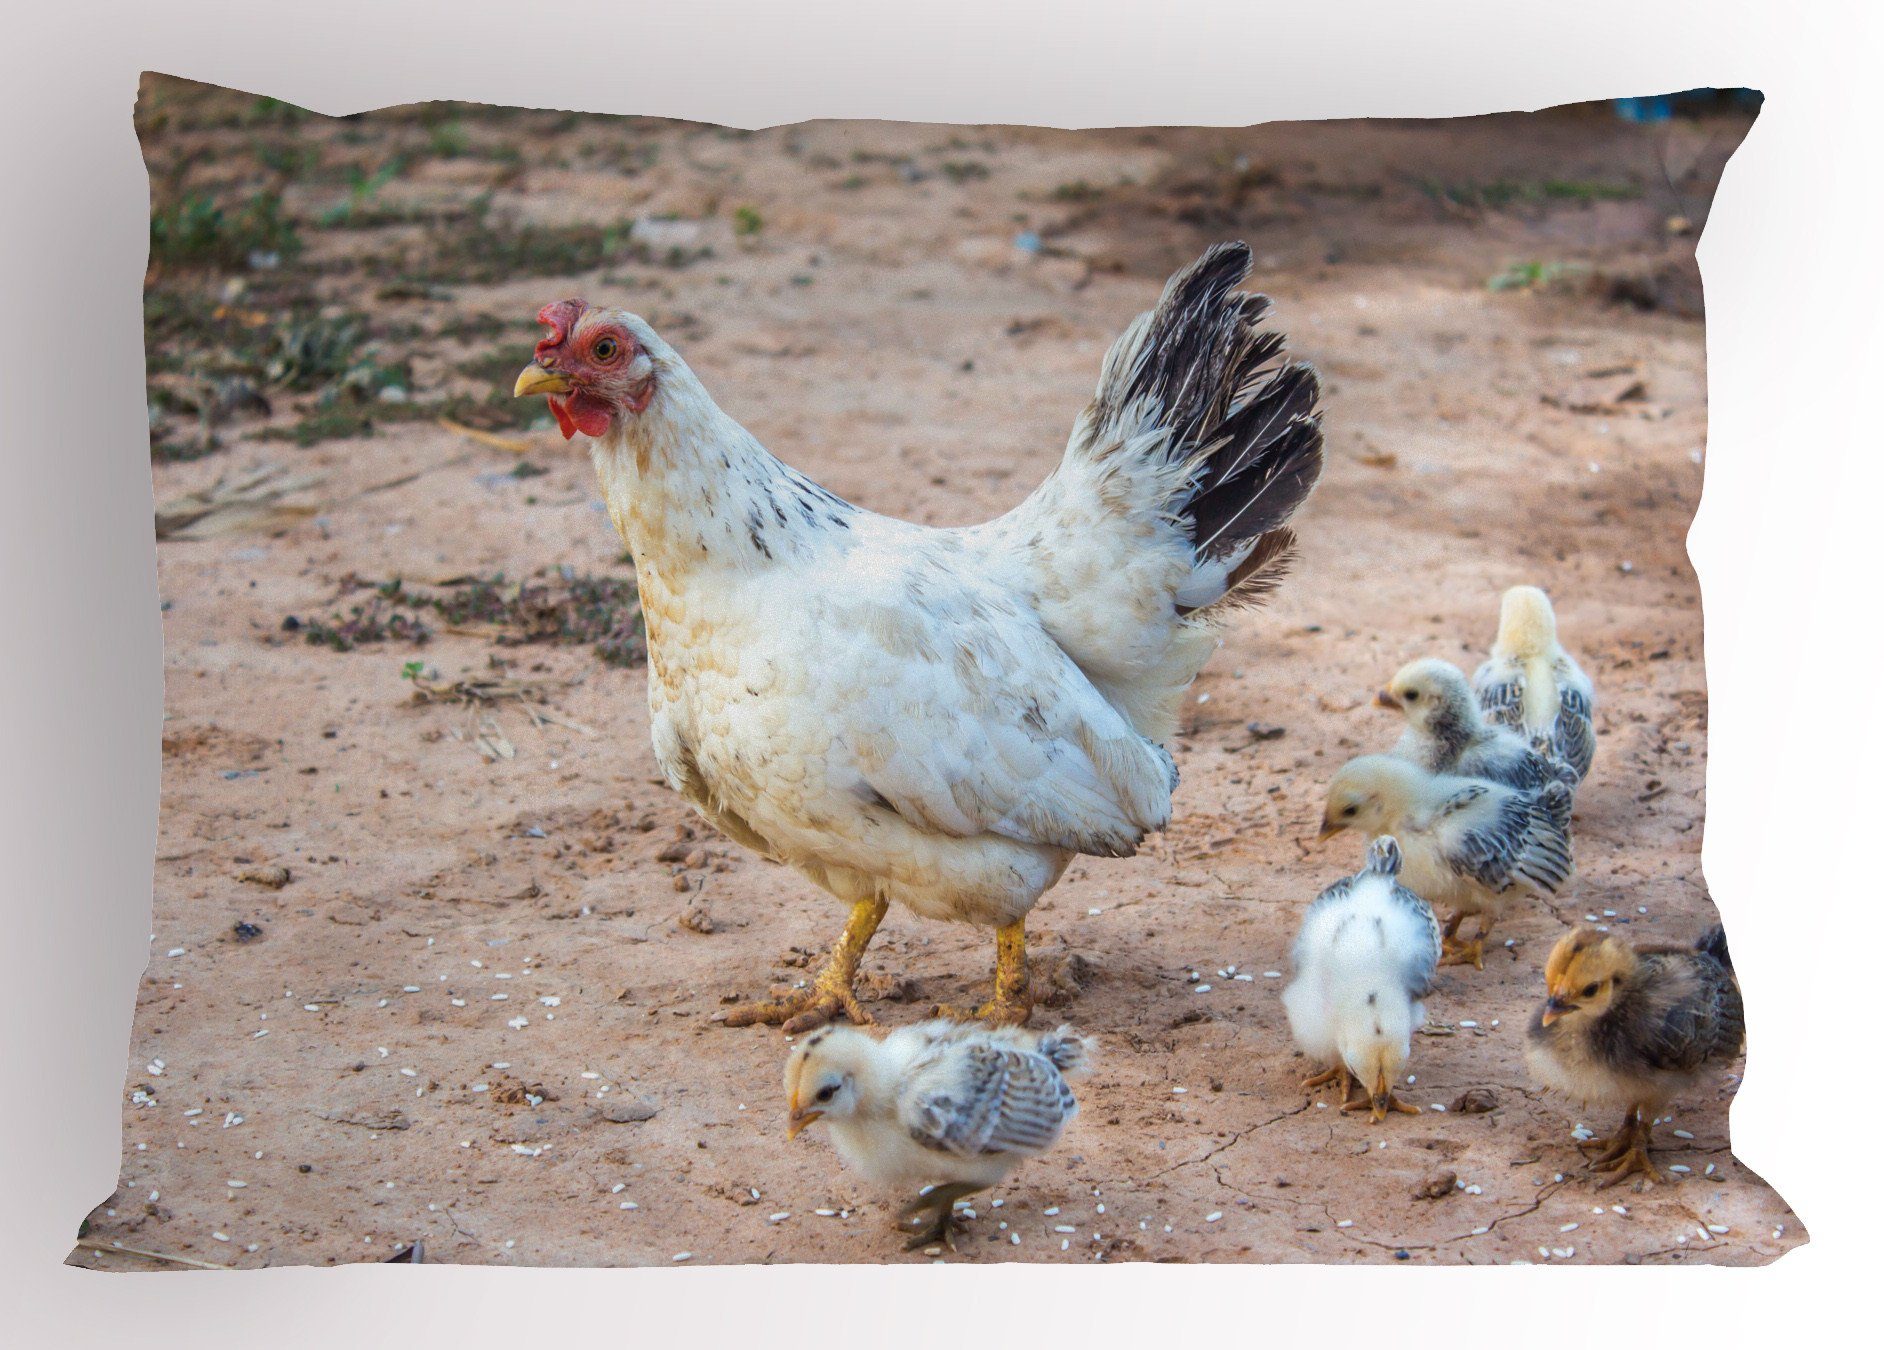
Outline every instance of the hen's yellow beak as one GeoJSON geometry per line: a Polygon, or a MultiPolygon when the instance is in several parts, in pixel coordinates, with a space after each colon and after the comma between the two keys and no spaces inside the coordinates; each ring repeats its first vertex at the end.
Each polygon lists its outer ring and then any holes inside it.
{"type": "Polygon", "coordinates": [[[569,393],[572,387],[565,377],[534,362],[522,371],[516,381],[513,391],[513,397],[569,393]]]}

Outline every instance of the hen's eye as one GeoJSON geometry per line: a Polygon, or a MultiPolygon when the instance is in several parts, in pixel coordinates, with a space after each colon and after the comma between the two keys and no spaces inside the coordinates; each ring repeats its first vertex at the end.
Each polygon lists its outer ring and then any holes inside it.
{"type": "Polygon", "coordinates": [[[1592,982],[1584,987],[1581,996],[1585,998],[1594,997],[1598,991],[1599,987],[1598,983],[1592,982]]]}
{"type": "Polygon", "coordinates": [[[619,349],[618,344],[614,338],[604,337],[595,343],[592,349],[593,357],[600,361],[608,361],[614,359],[619,349]]]}

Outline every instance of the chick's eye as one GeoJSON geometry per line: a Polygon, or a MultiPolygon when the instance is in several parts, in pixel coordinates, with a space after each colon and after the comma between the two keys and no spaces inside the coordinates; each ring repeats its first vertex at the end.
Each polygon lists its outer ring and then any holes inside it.
{"type": "Polygon", "coordinates": [[[816,1100],[823,1102],[828,1102],[836,1095],[837,1089],[837,1085],[833,1084],[827,1084],[819,1090],[816,1096],[816,1100]]]}
{"type": "Polygon", "coordinates": [[[1409,690],[1405,695],[1406,700],[1410,702],[1417,701],[1420,696],[1418,690],[1409,690]]]}
{"type": "Polygon", "coordinates": [[[1585,998],[1594,997],[1598,991],[1599,987],[1598,983],[1593,982],[1586,985],[1582,991],[1581,996],[1585,998]]]}
{"type": "Polygon", "coordinates": [[[1353,805],[1349,805],[1343,809],[1342,815],[1345,817],[1352,817],[1356,815],[1357,811],[1357,807],[1353,805]]]}
{"type": "Polygon", "coordinates": [[[597,341],[592,348],[592,356],[599,361],[610,361],[618,354],[619,345],[614,338],[604,337],[597,341]]]}

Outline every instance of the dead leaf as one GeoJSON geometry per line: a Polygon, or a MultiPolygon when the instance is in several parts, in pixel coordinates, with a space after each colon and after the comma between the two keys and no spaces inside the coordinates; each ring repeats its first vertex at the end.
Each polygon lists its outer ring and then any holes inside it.
{"type": "Polygon", "coordinates": [[[1601,368],[1587,373],[1566,391],[1555,395],[1544,395],[1543,402],[1579,414],[1616,415],[1628,412],[1648,412],[1646,383],[1633,364],[1601,368]],[[1624,404],[1636,405],[1625,409],[1624,404]]]}
{"type": "Polygon", "coordinates": [[[601,1109],[604,1119],[612,1123],[640,1123],[654,1118],[658,1113],[658,1105],[644,1098],[634,1101],[620,1099],[608,1101],[601,1109]]]}
{"type": "Polygon", "coordinates": [[[513,760],[517,754],[515,748],[494,720],[487,718],[480,721],[479,732],[476,742],[477,748],[491,760],[513,760]]]}
{"type": "Polygon", "coordinates": [[[317,1114],[323,1119],[336,1123],[374,1130],[405,1130],[410,1128],[410,1121],[397,1109],[381,1114],[366,1113],[352,1114],[322,1112],[317,1114]]]}
{"type": "Polygon", "coordinates": [[[220,478],[207,489],[173,498],[158,507],[155,514],[156,537],[160,540],[201,540],[248,532],[280,534],[316,514],[323,508],[314,504],[285,504],[281,499],[325,482],[325,474],[289,474],[278,465],[263,465],[244,475],[220,478]]]}
{"type": "MultiPolygon", "coordinates": [[[[454,701],[472,703],[508,700],[533,701],[544,699],[550,691],[568,686],[548,681],[529,681],[490,676],[473,676],[453,681],[435,680],[419,674],[411,679],[415,702],[454,701]]],[[[593,735],[591,730],[546,712],[531,714],[593,735]]]]}

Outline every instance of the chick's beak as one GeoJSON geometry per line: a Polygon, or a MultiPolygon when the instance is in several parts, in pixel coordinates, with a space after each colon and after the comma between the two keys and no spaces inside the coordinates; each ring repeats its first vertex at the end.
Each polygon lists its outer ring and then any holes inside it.
{"type": "Polygon", "coordinates": [[[571,391],[571,385],[565,376],[545,368],[533,361],[518,376],[513,391],[513,397],[555,394],[565,394],[571,391]]]}
{"type": "Polygon", "coordinates": [[[1326,842],[1344,830],[1346,826],[1341,823],[1325,819],[1322,827],[1317,836],[1317,843],[1326,842]]]}
{"type": "Polygon", "coordinates": [[[1554,996],[1547,999],[1540,1018],[1541,1025],[1548,1027],[1555,1021],[1562,1016],[1573,1010],[1574,1005],[1554,996]]]}
{"type": "Polygon", "coordinates": [[[1391,1102],[1391,1091],[1384,1069],[1378,1072],[1375,1084],[1371,1095],[1371,1119],[1374,1124],[1386,1120],[1391,1102]]]}
{"type": "Polygon", "coordinates": [[[1375,703],[1378,707],[1397,710],[1401,708],[1401,704],[1391,691],[1382,688],[1375,696],[1375,703]]]}
{"type": "Polygon", "coordinates": [[[821,1117],[825,1113],[816,1107],[807,1108],[802,1104],[798,1093],[794,1091],[790,1096],[787,1137],[788,1141],[794,1139],[805,1127],[821,1117]]]}

